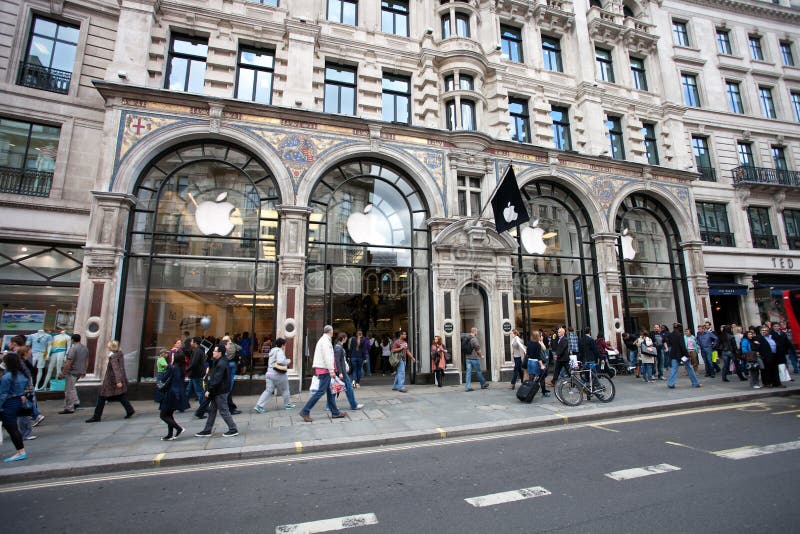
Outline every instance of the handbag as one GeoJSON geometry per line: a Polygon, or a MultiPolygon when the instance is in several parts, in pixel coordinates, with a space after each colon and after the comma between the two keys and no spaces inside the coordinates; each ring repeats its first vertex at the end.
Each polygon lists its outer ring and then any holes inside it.
{"type": "Polygon", "coordinates": [[[288,364],[274,363],[272,369],[275,371],[279,373],[286,373],[288,370],[288,364]]]}
{"type": "Polygon", "coordinates": [[[172,379],[172,374],[170,373],[166,380],[161,379],[156,381],[156,388],[158,392],[164,393],[170,388],[172,379]]]}
{"type": "Polygon", "coordinates": [[[651,356],[657,356],[658,352],[656,347],[654,345],[648,346],[645,345],[642,349],[642,353],[651,356]]]}
{"type": "Polygon", "coordinates": [[[402,359],[403,353],[403,351],[395,351],[397,352],[392,352],[389,357],[389,362],[391,366],[396,368],[398,366],[402,359]]]}

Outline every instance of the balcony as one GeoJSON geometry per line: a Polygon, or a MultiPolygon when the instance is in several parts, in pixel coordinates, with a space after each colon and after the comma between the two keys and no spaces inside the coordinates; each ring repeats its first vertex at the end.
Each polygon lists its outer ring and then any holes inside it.
{"type": "Polygon", "coordinates": [[[717,181],[716,172],[713,167],[708,167],[698,166],[697,171],[700,175],[700,180],[704,181],[715,182],[717,181]]]}
{"type": "Polygon", "coordinates": [[[536,0],[536,4],[533,13],[539,27],[547,31],[556,32],[561,34],[566,33],[571,29],[574,24],[575,17],[572,2],[567,0],[536,0]]]}
{"type": "Polygon", "coordinates": [[[0,167],[0,193],[8,193],[39,197],[48,197],[52,184],[53,172],[48,172],[5,167],[0,167]]]}
{"type": "Polygon", "coordinates": [[[30,63],[20,62],[19,74],[17,84],[23,86],[61,94],[68,94],[71,78],[71,72],[49,68],[30,63]]]}
{"type": "Polygon", "coordinates": [[[765,249],[778,249],[777,236],[773,235],[759,234],[751,234],[752,239],[754,248],[765,249]]]}
{"type": "Polygon", "coordinates": [[[734,185],[760,185],[790,187],[800,187],[800,172],[796,171],[782,170],[750,166],[740,166],[732,170],[733,180],[734,185]]]}
{"type": "Polygon", "coordinates": [[[714,246],[735,247],[735,239],[733,233],[719,232],[701,231],[701,237],[705,245],[714,246]]]}

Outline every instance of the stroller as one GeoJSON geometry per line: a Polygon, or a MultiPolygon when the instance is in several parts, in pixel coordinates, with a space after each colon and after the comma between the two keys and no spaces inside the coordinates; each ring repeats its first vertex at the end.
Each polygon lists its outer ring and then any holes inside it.
{"type": "Polygon", "coordinates": [[[612,377],[617,374],[626,375],[631,373],[628,369],[628,364],[624,357],[620,353],[619,351],[613,350],[608,350],[607,355],[609,365],[607,370],[601,370],[601,373],[605,373],[612,377]]]}

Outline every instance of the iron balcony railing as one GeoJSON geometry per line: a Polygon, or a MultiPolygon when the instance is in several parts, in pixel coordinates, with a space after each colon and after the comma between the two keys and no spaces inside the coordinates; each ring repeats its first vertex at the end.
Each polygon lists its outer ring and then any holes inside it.
{"type": "Polygon", "coordinates": [[[776,185],[792,187],[800,187],[800,172],[787,170],[749,166],[741,166],[733,169],[732,172],[734,184],[772,185],[776,185]]]}
{"type": "Polygon", "coordinates": [[[701,232],[701,237],[706,245],[713,246],[735,247],[735,239],[733,233],[703,231],[702,231],[701,232]]]}
{"type": "Polygon", "coordinates": [[[30,196],[43,197],[49,197],[52,184],[53,173],[44,171],[26,170],[16,168],[0,167],[0,193],[10,193],[30,196]]]}
{"type": "Polygon", "coordinates": [[[767,249],[778,249],[777,237],[776,235],[758,234],[751,234],[752,239],[754,248],[767,249]]]}
{"type": "Polygon", "coordinates": [[[717,180],[715,168],[711,167],[698,166],[697,169],[698,173],[701,175],[700,180],[705,181],[716,182],[717,180]]]}
{"type": "Polygon", "coordinates": [[[19,74],[17,84],[24,86],[62,94],[68,94],[71,77],[71,72],[46,67],[22,61],[20,64],[19,74]]]}

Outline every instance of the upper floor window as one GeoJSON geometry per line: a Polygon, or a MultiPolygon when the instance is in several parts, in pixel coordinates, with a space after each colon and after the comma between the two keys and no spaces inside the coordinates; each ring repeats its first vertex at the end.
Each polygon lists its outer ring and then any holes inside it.
{"type": "Polygon", "coordinates": [[[598,79],[608,82],[613,83],[615,82],[613,68],[612,56],[610,50],[599,48],[595,48],[595,54],[598,79]]]}
{"type": "Polygon", "coordinates": [[[659,165],[659,160],[657,148],[657,142],[655,130],[655,125],[651,123],[644,123],[641,132],[643,136],[647,160],[650,165],[659,165]]]}
{"type": "Polygon", "coordinates": [[[749,35],[748,38],[751,57],[753,60],[764,61],[764,56],[761,41],[761,37],[756,35],[749,35]]]}
{"type": "Polygon", "coordinates": [[[382,32],[396,35],[405,36],[409,35],[408,23],[409,15],[409,2],[406,0],[382,0],[381,5],[381,24],[382,32]]]}
{"type": "Polygon", "coordinates": [[[49,196],[59,143],[60,128],[4,118],[0,118],[0,192],[45,197],[49,196]]]}
{"type": "Polygon", "coordinates": [[[737,142],[737,149],[738,159],[740,166],[751,167],[755,166],[751,143],[745,142],[737,142]]]}
{"type": "Polygon", "coordinates": [[[79,35],[79,27],[37,16],[33,18],[25,59],[21,63],[16,84],[24,86],[62,94],[68,94],[79,35]]]}
{"type": "Polygon", "coordinates": [[[333,22],[355,26],[357,25],[358,15],[358,4],[357,0],[327,0],[327,20],[333,22]]]}
{"type": "Polygon", "coordinates": [[[800,250],[800,210],[794,209],[784,209],[783,213],[787,239],[790,250],[800,250]]]}
{"type": "Polygon", "coordinates": [[[630,59],[631,70],[633,85],[636,89],[647,91],[648,87],[646,75],[644,59],[631,56],[630,59]]]}
{"type": "Polygon", "coordinates": [[[459,81],[457,86],[456,84],[454,75],[445,76],[445,91],[464,90],[474,90],[474,79],[472,76],[464,74],[459,74],[459,81]]]}
{"type": "Polygon", "coordinates": [[[775,146],[775,145],[771,147],[771,149],[774,166],[776,170],[784,171],[788,171],[788,166],[785,154],[785,149],[781,146],[775,146]]]}
{"type": "Polygon", "coordinates": [[[699,226],[702,238],[705,244],[715,246],[726,246],[731,247],[735,246],[735,241],[733,233],[731,233],[727,214],[727,207],[725,204],[696,201],[699,226]]]}
{"type": "Polygon", "coordinates": [[[697,79],[695,75],[681,73],[681,82],[684,98],[685,105],[692,107],[700,107],[700,97],[697,83],[697,79]]]}
{"type": "Polygon", "coordinates": [[[384,74],[382,82],[382,116],[384,121],[396,122],[406,124],[410,124],[411,82],[410,77],[406,76],[390,74],[384,74]]]}
{"type": "Polygon", "coordinates": [[[730,32],[725,29],[716,29],[716,39],[717,43],[718,53],[722,54],[731,55],[732,53],[732,48],[730,38],[730,32]]]}
{"type": "Polygon", "coordinates": [[[750,206],[748,209],[748,216],[753,244],[755,248],[777,249],[777,241],[772,233],[771,222],[769,216],[769,209],[765,207],[750,206]]]}
{"type": "Polygon", "coordinates": [[[337,64],[327,63],[325,71],[324,108],[324,112],[348,115],[355,115],[356,105],[356,69],[352,67],[337,64]]]}
{"type": "Polygon", "coordinates": [[[740,85],[738,82],[730,81],[726,81],[726,93],[730,111],[739,114],[743,114],[744,112],[740,89],[740,85]]]}
{"type": "Polygon", "coordinates": [[[789,41],[780,41],[780,46],[781,54],[783,65],[788,66],[795,66],[795,64],[792,49],[792,43],[789,41]]]}
{"type": "Polygon", "coordinates": [[[456,130],[466,130],[471,131],[476,130],[476,125],[475,104],[472,100],[464,99],[459,97],[449,100],[445,103],[446,111],[446,128],[451,131],[456,130]]]}
{"type": "Polygon", "coordinates": [[[166,85],[166,89],[190,92],[203,93],[208,47],[206,38],[175,34],[172,37],[170,45],[166,85]]]}
{"type": "Polygon", "coordinates": [[[523,61],[522,38],[521,29],[511,26],[501,25],[500,29],[501,33],[501,43],[502,55],[510,61],[522,63],[523,61]]]}
{"type": "Polygon", "coordinates": [[[800,123],[800,92],[792,92],[790,96],[791,96],[792,105],[794,110],[796,120],[800,123]]]}
{"type": "Polygon", "coordinates": [[[523,99],[515,98],[509,99],[509,108],[511,132],[511,136],[512,140],[519,142],[529,143],[531,139],[530,136],[530,125],[527,101],[523,99]]]}
{"type": "Polygon", "coordinates": [[[715,171],[714,171],[710,157],[710,153],[707,138],[703,136],[692,135],[692,145],[693,153],[698,171],[701,175],[701,179],[708,181],[716,181],[715,171]]]}
{"type": "Polygon", "coordinates": [[[689,37],[687,27],[687,22],[681,21],[673,20],[672,24],[674,43],[676,45],[685,47],[689,47],[690,45],[689,37]]]}
{"type": "Polygon", "coordinates": [[[623,134],[620,117],[607,117],[606,126],[608,130],[608,137],[610,144],[610,151],[612,159],[625,160],[623,134]]]}
{"type": "Polygon", "coordinates": [[[560,44],[560,39],[552,37],[542,36],[542,48],[544,65],[545,69],[558,72],[563,72],[562,58],[560,44]]]}
{"type": "Polygon", "coordinates": [[[475,177],[457,176],[457,190],[459,215],[469,217],[474,216],[478,216],[481,209],[481,178],[475,177]]]}
{"type": "Polygon", "coordinates": [[[759,86],[759,97],[761,105],[763,115],[767,118],[777,118],[776,112],[772,95],[772,91],[770,87],[759,86]]]}
{"type": "Polygon", "coordinates": [[[467,38],[471,37],[469,15],[459,12],[455,12],[451,19],[452,12],[443,15],[441,19],[442,31],[443,40],[452,36],[467,38]]]}
{"type": "Polygon", "coordinates": [[[274,55],[273,51],[260,50],[253,48],[242,47],[239,51],[237,68],[236,99],[252,101],[264,104],[271,104],[274,63],[274,55]]]}
{"type": "Polygon", "coordinates": [[[552,121],[553,141],[556,149],[563,150],[572,150],[570,129],[569,114],[568,108],[553,106],[550,113],[552,121]]]}

